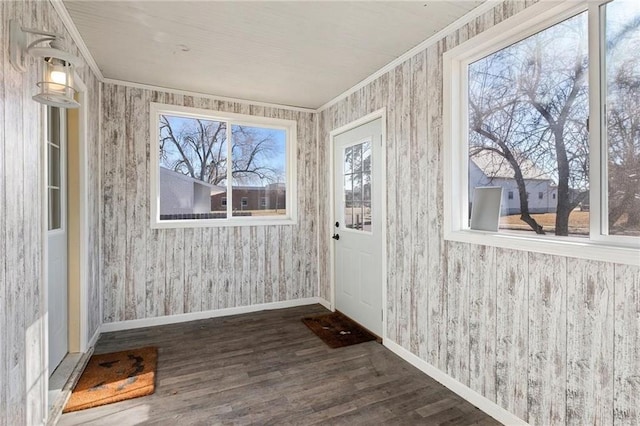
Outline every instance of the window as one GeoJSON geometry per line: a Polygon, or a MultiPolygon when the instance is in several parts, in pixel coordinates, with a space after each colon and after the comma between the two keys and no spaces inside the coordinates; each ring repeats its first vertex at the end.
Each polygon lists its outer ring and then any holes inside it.
{"type": "Polygon", "coordinates": [[[371,203],[371,193],[372,171],[371,167],[372,159],[372,143],[370,139],[344,148],[343,159],[344,163],[343,167],[344,175],[344,205],[345,209],[344,220],[346,228],[368,232],[371,232],[372,226],[371,203]]]}
{"type": "Polygon", "coordinates": [[[601,70],[603,85],[600,102],[606,112],[599,123],[602,128],[600,136],[604,142],[606,161],[606,169],[603,174],[605,192],[600,202],[604,205],[603,224],[605,234],[620,236],[640,236],[640,53],[638,49],[640,41],[640,3],[633,1],[618,1],[601,6],[605,28],[601,37],[604,47],[601,53],[604,59],[604,65],[601,70]]]}
{"type": "Polygon", "coordinates": [[[60,230],[64,228],[66,190],[64,192],[66,175],[65,146],[65,139],[66,131],[65,127],[66,119],[65,109],[50,106],[46,108],[47,114],[47,135],[46,139],[47,145],[48,175],[47,179],[48,213],[48,225],[47,229],[50,231],[60,230]]]}
{"type": "Polygon", "coordinates": [[[267,198],[265,197],[261,197],[260,202],[261,209],[262,208],[266,208],[267,206],[267,198]]]}
{"type": "MultiPolygon", "coordinates": [[[[479,234],[469,230],[468,210],[473,203],[473,188],[487,185],[517,188],[521,196],[517,206],[502,206],[499,232],[495,237],[483,235],[482,239],[521,247],[531,241],[555,244],[559,242],[590,242],[628,249],[629,259],[637,258],[640,238],[640,53],[636,48],[640,39],[640,3],[630,0],[616,0],[609,2],[569,2],[556,6],[540,3],[453,49],[445,54],[445,133],[447,172],[445,179],[445,234],[448,239],[479,242],[479,234]],[[527,242],[505,243],[499,235],[527,238],[527,242]],[[538,200],[530,199],[529,193],[538,192],[538,200]],[[546,192],[552,192],[551,200],[544,201],[546,192]]],[[[509,190],[508,199],[514,199],[509,190]]]]}
{"type": "Polygon", "coordinates": [[[151,184],[152,208],[152,227],[177,227],[278,224],[295,223],[295,167],[296,121],[275,119],[151,103],[151,125],[153,130],[151,184]],[[272,194],[277,200],[272,209],[267,209],[260,202],[261,197],[272,194]]]}

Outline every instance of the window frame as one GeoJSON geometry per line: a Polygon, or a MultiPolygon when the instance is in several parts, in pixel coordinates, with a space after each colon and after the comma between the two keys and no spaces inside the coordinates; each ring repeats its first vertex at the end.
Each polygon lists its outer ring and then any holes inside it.
{"type": "MultiPolygon", "coordinates": [[[[151,229],[245,226],[286,225],[297,225],[297,121],[291,120],[249,115],[182,106],[150,102],[150,134],[151,140],[149,181],[150,179],[150,203],[151,229]],[[277,216],[233,216],[233,187],[232,180],[228,178],[226,200],[226,219],[196,219],[160,220],[160,189],[159,138],[159,115],[166,115],[226,122],[229,130],[233,125],[238,125],[281,130],[285,130],[286,214],[277,216]]],[[[226,140],[231,141],[230,130],[226,140]]],[[[231,149],[232,143],[228,143],[228,153],[231,149]]],[[[230,178],[232,171],[227,171],[230,178]]]]}
{"type": "Polygon", "coordinates": [[[559,237],[551,235],[520,235],[513,233],[470,230],[468,222],[468,167],[468,112],[466,100],[468,89],[468,66],[474,62],[580,13],[587,11],[589,46],[589,88],[600,87],[602,83],[600,68],[603,61],[601,53],[601,33],[604,23],[600,7],[610,0],[566,2],[551,6],[544,2],[536,3],[519,13],[444,53],[443,58],[443,122],[444,162],[443,166],[444,212],[444,240],[456,241],[550,254],[636,265],[640,265],[640,239],[604,235],[607,217],[602,210],[608,207],[601,203],[601,191],[606,191],[606,163],[601,161],[607,154],[606,140],[602,138],[600,90],[589,90],[589,119],[590,123],[589,142],[589,162],[600,166],[590,168],[590,205],[599,207],[590,212],[590,234],[588,238],[574,237],[559,237]]]}

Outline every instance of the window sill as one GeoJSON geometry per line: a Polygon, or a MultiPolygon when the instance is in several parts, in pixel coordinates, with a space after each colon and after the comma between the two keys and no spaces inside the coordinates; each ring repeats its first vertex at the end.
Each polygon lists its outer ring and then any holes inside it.
{"type": "Polygon", "coordinates": [[[538,253],[624,264],[636,266],[640,266],[640,248],[614,245],[575,237],[528,236],[505,233],[466,230],[450,231],[445,234],[445,240],[510,249],[529,251],[538,253]]]}
{"type": "Polygon", "coordinates": [[[297,225],[297,221],[288,217],[284,218],[257,218],[227,219],[199,219],[152,221],[151,225],[151,229],[167,229],[190,228],[225,227],[269,226],[297,225]]]}

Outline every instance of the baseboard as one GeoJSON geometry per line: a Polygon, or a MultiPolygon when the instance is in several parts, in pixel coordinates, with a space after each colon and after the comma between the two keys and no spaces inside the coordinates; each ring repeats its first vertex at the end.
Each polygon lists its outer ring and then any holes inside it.
{"type": "Polygon", "coordinates": [[[443,372],[420,358],[391,340],[385,338],[383,345],[409,363],[443,385],[464,399],[489,415],[498,421],[506,425],[528,425],[528,423],[519,418],[473,390],[443,372]]]}
{"type": "Polygon", "coordinates": [[[328,310],[333,311],[331,304],[329,301],[321,297],[318,298],[318,303],[320,304],[328,310]]]}
{"type": "Polygon", "coordinates": [[[133,329],[154,326],[178,323],[211,318],[242,314],[256,312],[265,310],[280,309],[307,305],[316,304],[323,304],[319,297],[315,297],[307,298],[275,302],[245,306],[212,310],[183,314],[133,320],[108,323],[103,323],[99,331],[101,333],[133,329]]]}
{"type": "Polygon", "coordinates": [[[98,327],[94,334],[90,339],[87,344],[87,351],[92,350],[95,346],[100,336],[101,331],[101,327],[98,327]]]}

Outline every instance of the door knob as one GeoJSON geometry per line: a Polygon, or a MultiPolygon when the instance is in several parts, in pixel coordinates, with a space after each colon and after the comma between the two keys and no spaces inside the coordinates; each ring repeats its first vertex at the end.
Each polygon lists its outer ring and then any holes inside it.
{"type": "Polygon", "coordinates": [[[340,238],[339,234],[335,234],[331,237],[334,239],[337,240],[341,239],[340,238]]]}

